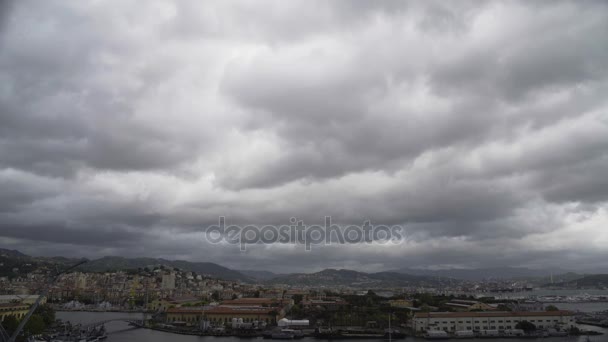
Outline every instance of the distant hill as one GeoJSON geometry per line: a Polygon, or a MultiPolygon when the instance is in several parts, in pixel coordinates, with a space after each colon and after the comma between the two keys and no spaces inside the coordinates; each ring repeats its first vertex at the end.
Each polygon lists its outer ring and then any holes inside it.
{"type": "Polygon", "coordinates": [[[558,269],[548,270],[538,270],[526,268],[512,267],[500,267],[496,268],[461,269],[428,270],[422,269],[412,269],[406,268],[397,270],[396,272],[408,274],[445,277],[473,281],[478,281],[492,279],[506,279],[529,278],[537,278],[549,276],[551,273],[558,274],[567,272],[568,271],[558,269]]]}
{"type": "MultiPolygon", "coordinates": [[[[158,258],[129,258],[113,256],[108,256],[97,259],[90,260],[76,269],[85,272],[99,272],[145,268],[146,266],[163,265],[169,267],[178,268],[186,271],[190,271],[216,278],[230,280],[248,282],[253,282],[253,279],[239,272],[214,263],[206,262],[192,262],[180,260],[169,260],[158,258]]],[[[62,257],[33,257],[14,250],[0,249],[0,276],[15,276],[18,274],[28,272],[45,265],[71,266],[82,260],[62,257]],[[19,270],[14,271],[15,268],[19,270]]]]}
{"type": "Polygon", "coordinates": [[[546,284],[546,286],[560,286],[572,288],[602,288],[600,289],[608,288],[608,274],[595,274],[593,275],[587,275],[577,279],[569,281],[556,284],[546,284]]]}
{"type": "Polygon", "coordinates": [[[271,279],[266,283],[275,284],[302,285],[307,286],[348,286],[365,288],[378,287],[428,286],[436,286],[451,283],[457,283],[458,281],[451,279],[426,276],[412,275],[395,272],[389,272],[367,273],[343,269],[326,269],[319,272],[307,274],[305,273],[298,273],[281,276],[271,279]]]}
{"type": "Polygon", "coordinates": [[[107,256],[97,259],[91,260],[78,268],[81,270],[91,272],[101,272],[113,270],[123,270],[143,268],[150,266],[162,265],[166,266],[194,272],[226,280],[235,280],[248,282],[253,280],[251,278],[239,272],[214,263],[206,262],[192,262],[181,260],[170,260],[159,258],[128,258],[113,256],[107,256]]]}
{"type": "Polygon", "coordinates": [[[0,256],[7,257],[29,257],[17,250],[12,250],[0,248],[0,256]]]}
{"type": "Polygon", "coordinates": [[[260,281],[264,281],[272,279],[281,276],[283,276],[283,274],[277,274],[269,271],[255,270],[239,270],[237,271],[253,279],[260,281]]]}

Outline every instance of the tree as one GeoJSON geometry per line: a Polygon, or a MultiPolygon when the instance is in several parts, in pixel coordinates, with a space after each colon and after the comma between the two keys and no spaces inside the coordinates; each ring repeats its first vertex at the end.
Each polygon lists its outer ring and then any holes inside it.
{"type": "Polygon", "coordinates": [[[43,333],[46,327],[44,320],[42,316],[37,314],[33,314],[27,322],[24,328],[24,330],[27,334],[31,335],[35,335],[43,333]]]}
{"type": "Polygon", "coordinates": [[[544,309],[547,311],[559,311],[559,309],[554,305],[549,305],[544,309]]]}
{"type": "Polygon", "coordinates": [[[19,323],[18,319],[14,315],[10,315],[10,316],[5,317],[3,321],[1,323],[4,328],[9,334],[9,335],[13,333],[17,327],[19,323]]]}
{"type": "Polygon", "coordinates": [[[420,307],[420,311],[423,312],[430,312],[431,310],[430,306],[426,304],[422,304],[420,307]]]}
{"type": "Polygon", "coordinates": [[[529,333],[536,330],[536,326],[532,323],[527,321],[521,321],[520,323],[519,321],[515,327],[516,329],[520,329],[524,331],[525,333],[529,333]]]}
{"type": "Polygon", "coordinates": [[[37,307],[34,313],[42,317],[43,321],[46,326],[53,324],[55,321],[55,310],[49,305],[45,304],[37,307]]]}
{"type": "Polygon", "coordinates": [[[296,294],[294,295],[293,295],[292,299],[294,300],[294,304],[296,304],[296,305],[301,303],[303,299],[303,296],[300,294],[296,294]]]}

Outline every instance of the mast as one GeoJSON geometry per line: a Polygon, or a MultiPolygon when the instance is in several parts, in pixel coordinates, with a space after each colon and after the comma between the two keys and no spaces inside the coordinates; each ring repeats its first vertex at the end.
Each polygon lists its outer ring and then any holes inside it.
{"type": "Polygon", "coordinates": [[[392,340],[392,336],[391,323],[392,312],[390,312],[389,315],[389,342],[393,341],[392,340]]]}

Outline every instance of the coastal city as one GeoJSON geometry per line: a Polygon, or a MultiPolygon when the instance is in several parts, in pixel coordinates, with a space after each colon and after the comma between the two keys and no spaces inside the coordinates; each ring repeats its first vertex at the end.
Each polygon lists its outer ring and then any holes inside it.
{"type": "MultiPolygon", "coordinates": [[[[295,275],[296,279],[313,278],[318,285],[289,283],[289,278],[279,277],[277,282],[251,278],[241,274],[244,280],[225,280],[211,274],[199,273],[158,263],[132,269],[97,271],[72,271],[62,274],[49,284],[53,272],[65,262],[58,263],[46,258],[32,258],[16,251],[3,250],[0,283],[0,319],[7,335],[14,331],[16,322],[24,318],[33,306],[40,304],[33,317],[43,308],[58,317],[65,313],[114,313],[112,320],[124,322],[134,328],[149,329],[178,335],[244,337],[260,337],[274,339],[287,339],[308,337],[320,339],[400,339],[408,336],[429,339],[460,338],[492,338],[593,336],[603,334],[597,328],[608,327],[608,291],[605,283],[598,283],[591,287],[574,290],[570,282],[550,283],[541,292],[534,281],[499,279],[474,281],[453,279],[419,278],[409,286],[387,286],[353,282],[349,286],[339,282],[339,276],[353,272],[345,270],[325,270],[319,273],[295,275]],[[580,310],[586,305],[600,305],[607,309],[594,311],[580,310]],[[26,271],[18,270],[19,261],[26,271]],[[325,283],[329,278],[335,285],[325,283]]],[[[76,336],[92,339],[106,337],[105,319],[81,325],[75,322],[51,319],[34,327],[26,325],[23,337],[69,341],[76,336]]]]}

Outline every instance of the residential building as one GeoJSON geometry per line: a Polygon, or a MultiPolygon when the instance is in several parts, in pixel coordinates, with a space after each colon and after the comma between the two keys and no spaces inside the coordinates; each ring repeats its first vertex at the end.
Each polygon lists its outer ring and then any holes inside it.
{"type": "Polygon", "coordinates": [[[172,273],[164,274],[163,273],[162,278],[161,287],[163,289],[169,289],[167,290],[175,289],[175,281],[176,277],[175,273],[171,272],[172,273]]]}

